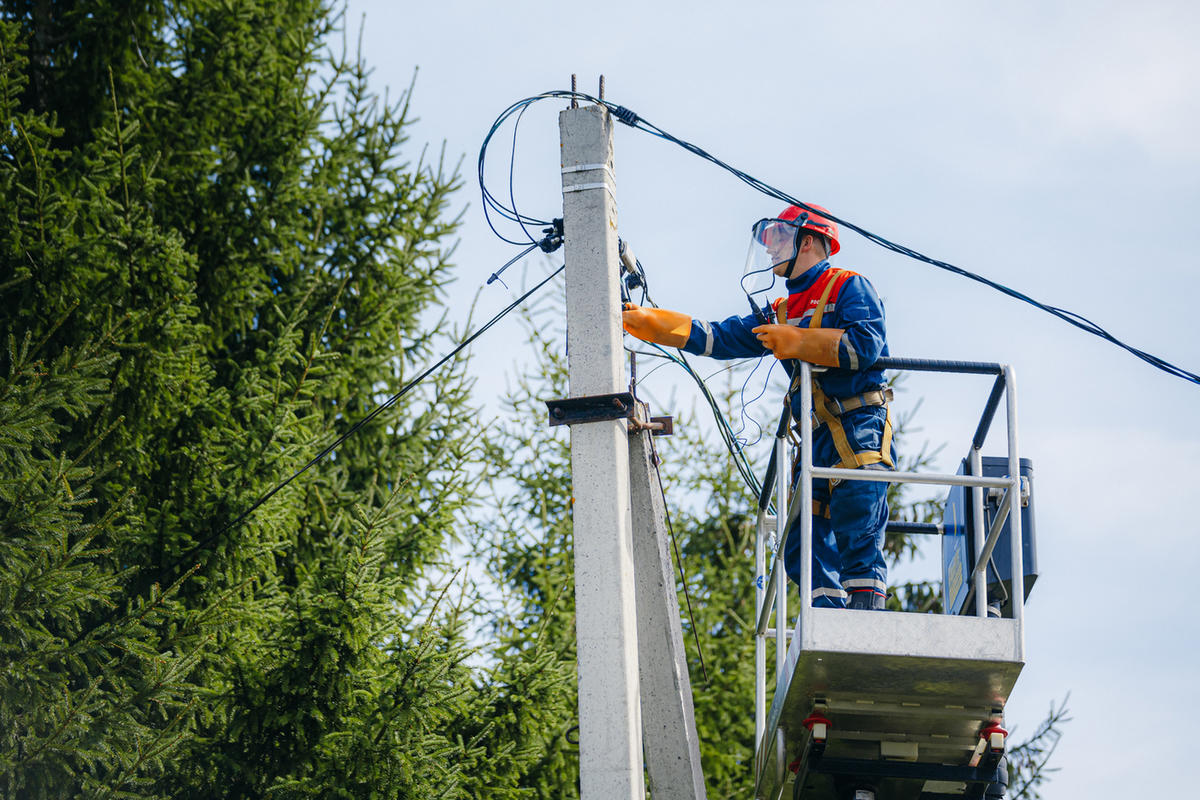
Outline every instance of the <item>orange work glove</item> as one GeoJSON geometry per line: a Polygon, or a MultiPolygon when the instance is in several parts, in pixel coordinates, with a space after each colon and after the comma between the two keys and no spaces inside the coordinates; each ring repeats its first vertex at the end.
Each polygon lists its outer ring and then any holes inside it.
{"type": "Polygon", "coordinates": [[[813,364],[834,367],[839,367],[838,345],[845,329],[829,328],[818,328],[812,329],[780,324],[766,324],[753,328],[753,332],[766,348],[770,350],[777,359],[800,359],[813,364]]]}
{"type": "Polygon", "coordinates": [[[656,308],[643,307],[630,303],[625,303],[622,315],[623,329],[640,340],[680,349],[687,343],[691,329],[692,317],[679,312],[656,308]]]}

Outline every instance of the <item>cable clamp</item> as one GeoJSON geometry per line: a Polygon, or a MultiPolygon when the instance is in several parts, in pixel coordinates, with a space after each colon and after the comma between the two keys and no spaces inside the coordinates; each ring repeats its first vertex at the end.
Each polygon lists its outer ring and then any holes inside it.
{"type": "Polygon", "coordinates": [[[633,111],[622,106],[616,106],[611,108],[612,114],[620,121],[628,126],[635,127],[640,120],[639,116],[633,111]]]}
{"type": "Polygon", "coordinates": [[[544,237],[537,243],[539,248],[546,253],[550,253],[554,252],[561,247],[564,241],[564,222],[562,218],[554,218],[550,227],[543,228],[544,237]]]}

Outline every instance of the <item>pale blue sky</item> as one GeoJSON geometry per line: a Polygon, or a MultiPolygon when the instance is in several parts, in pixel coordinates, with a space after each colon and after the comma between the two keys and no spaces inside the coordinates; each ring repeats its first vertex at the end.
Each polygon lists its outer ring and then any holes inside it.
{"type": "MultiPolygon", "coordinates": [[[[883,235],[1090,317],[1119,337],[1197,372],[1200,225],[1200,5],[1184,2],[964,2],[746,3],[403,3],[352,0],[348,20],[353,30],[365,14],[364,47],[378,87],[405,88],[416,66],[414,151],[424,141],[464,159],[466,210],[450,304],[467,303],[487,275],[516,251],[494,238],[483,222],[473,171],[479,145],[494,117],[511,102],[543,90],[567,88],[572,71],[590,93],[603,72],[608,97],[764,180],[883,235]]],[[[1046,797],[1118,798],[1179,792],[1192,781],[1188,735],[1194,726],[1198,641],[1195,578],[1200,546],[1190,503],[1200,474],[1200,388],[1166,376],[1119,350],[992,290],[887,252],[849,233],[835,262],[870,276],[887,304],[891,349],[896,355],[1012,362],[1019,381],[1022,454],[1035,460],[1042,577],[1026,611],[1028,663],[1009,708],[1009,722],[1030,733],[1051,702],[1070,690],[1072,711],[1046,797]]],[[[621,235],[634,244],[662,305],[713,319],[745,311],[737,286],[751,222],[780,209],[723,173],[658,140],[619,126],[615,142],[621,235]]],[[[544,103],[527,113],[518,145],[517,204],[536,217],[560,214],[556,103],[544,103]]],[[[986,396],[987,382],[918,379],[902,402],[923,396],[922,436],[947,444],[940,467],[953,472],[986,396]]],[[[473,349],[481,403],[502,390],[521,328],[511,320],[473,349]]],[[[681,376],[663,369],[650,389],[667,413],[692,407],[681,376]]],[[[482,296],[480,316],[512,299],[498,284],[482,296]]],[[[491,152],[498,168],[507,163],[506,141],[491,152]]],[[[775,405],[759,404],[757,414],[770,418],[775,405]]]]}

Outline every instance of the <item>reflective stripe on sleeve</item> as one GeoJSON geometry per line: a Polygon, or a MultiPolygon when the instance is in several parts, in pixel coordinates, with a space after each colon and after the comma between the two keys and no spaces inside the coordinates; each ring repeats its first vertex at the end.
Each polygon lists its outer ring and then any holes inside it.
{"type": "Polygon", "coordinates": [[[854,371],[858,370],[858,356],[849,339],[849,337],[843,334],[839,343],[845,346],[850,370],[854,371]]]}
{"type": "Polygon", "coordinates": [[[711,325],[708,321],[697,320],[697,322],[705,336],[705,343],[704,348],[700,355],[705,356],[710,356],[714,347],[714,337],[711,325]]]}

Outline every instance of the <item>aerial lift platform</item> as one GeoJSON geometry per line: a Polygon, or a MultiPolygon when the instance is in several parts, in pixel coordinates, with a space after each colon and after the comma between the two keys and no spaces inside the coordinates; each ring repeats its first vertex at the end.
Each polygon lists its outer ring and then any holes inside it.
{"type": "Polygon", "coordinates": [[[756,553],[758,618],[756,648],[756,797],[771,800],[787,796],[817,800],[929,800],[946,797],[1003,797],[1006,783],[1004,709],[1024,663],[1023,615],[1032,542],[1031,469],[1018,457],[1014,377],[1011,368],[999,364],[882,359],[879,366],[896,369],[997,375],[964,465],[957,475],[818,468],[812,465],[811,365],[799,362],[800,421],[799,481],[792,495],[786,409],[777,436],[773,461],[760,502],[756,553]],[[811,586],[811,529],[812,479],[863,479],[953,486],[943,524],[891,524],[891,529],[943,535],[943,614],[924,614],[813,608],[808,591],[801,591],[797,619],[789,625],[782,553],[787,534],[798,517],[802,548],[802,588],[811,586]],[[984,459],[979,453],[1001,399],[1007,400],[1007,459],[984,459]],[[775,639],[775,692],[767,709],[767,639],[775,639]],[[1000,573],[994,555],[998,544],[1008,550],[1000,573]],[[776,509],[786,509],[786,515],[769,513],[772,490],[776,509]],[[775,555],[769,576],[765,575],[768,550],[775,555]],[[1021,511],[1011,513],[1018,497],[1021,511]]]}

